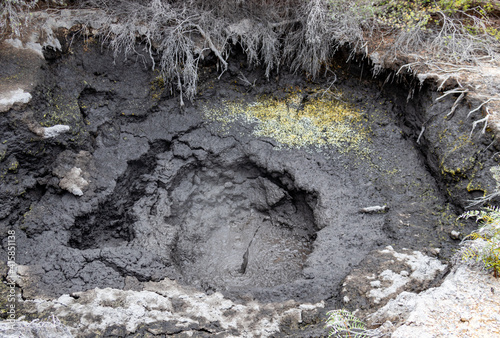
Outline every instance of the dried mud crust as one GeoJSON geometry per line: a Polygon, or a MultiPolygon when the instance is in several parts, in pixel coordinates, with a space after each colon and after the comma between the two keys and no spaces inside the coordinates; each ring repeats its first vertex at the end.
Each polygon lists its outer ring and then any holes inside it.
{"type": "Polygon", "coordinates": [[[380,323],[385,322],[382,328],[388,333],[392,333],[392,337],[412,337],[416,336],[441,337],[453,336],[458,337],[495,337],[500,336],[500,319],[498,311],[500,304],[500,296],[498,291],[500,287],[499,281],[490,274],[478,269],[459,264],[444,280],[440,287],[429,289],[419,294],[404,292],[384,307],[369,317],[372,323],[380,323]]]}
{"type": "MultiPolygon", "coordinates": [[[[371,41],[372,50],[368,55],[370,62],[369,66],[378,77],[385,78],[388,84],[396,71],[399,75],[410,74],[414,77],[410,85],[415,87],[428,85],[436,91],[429,112],[435,112],[416,119],[403,118],[413,129],[413,135],[426,155],[429,167],[440,179],[449,197],[456,204],[464,207],[470,204],[473,198],[478,198],[497,191],[498,185],[489,169],[498,166],[497,152],[487,152],[491,149],[498,149],[500,130],[499,116],[500,110],[500,61],[494,59],[467,64],[450,64],[425,53],[407,55],[395,52],[389,35],[388,39],[371,41]],[[447,132],[450,124],[461,125],[451,133],[447,132]],[[448,108],[439,105],[448,100],[448,108]],[[465,191],[469,192],[469,199],[464,196],[465,191]]],[[[500,303],[498,294],[499,280],[477,267],[470,267],[458,262],[441,285],[419,293],[404,292],[368,318],[369,323],[378,328],[382,324],[381,331],[394,337],[411,337],[415,336],[438,337],[454,336],[461,337],[473,337],[500,336],[499,318],[497,314],[500,303]]],[[[490,203],[499,203],[494,198],[490,203]]],[[[409,90],[409,97],[414,94],[409,90]]]]}
{"type": "MultiPolygon", "coordinates": [[[[397,72],[407,59],[389,58],[393,54],[387,52],[385,61],[381,61],[381,55],[364,65],[365,72],[377,65],[383,65],[382,70],[376,73],[384,92],[402,105],[405,97],[416,105],[412,106],[406,103],[407,111],[399,115],[401,128],[409,138],[413,140],[425,159],[425,163],[440,185],[441,189],[452,203],[460,208],[465,208],[470,205],[472,200],[495,192],[498,185],[489,169],[498,166],[500,159],[498,155],[499,145],[495,127],[495,106],[498,102],[493,100],[484,104],[488,100],[486,92],[496,95],[495,88],[499,81],[493,76],[475,74],[477,82],[472,81],[470,85],[466,78],[456,82],[459,73],[444,73],[445,79],[427,73],[425,67],[416,65],[412,68],[415,72],[397,72]],[[488,117],[485,109],[490,103],[488,117]]],[[[355,71],[356,76],[363,76],[363,72],[355,71]]],[[[489,63],[490,68],[496,63],[489,63]]]]}

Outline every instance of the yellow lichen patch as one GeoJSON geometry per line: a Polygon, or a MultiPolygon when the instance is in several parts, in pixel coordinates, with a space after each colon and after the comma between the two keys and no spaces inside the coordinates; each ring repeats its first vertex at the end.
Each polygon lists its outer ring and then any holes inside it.
{"type": "Polygon", "coordinates": [[[161,76],[156,76],[151,82],[150,92],[151,94],[152,99],[157,101],[160,99],[163,92],[166,86],[164,78],[161,76]]]}
{"type": "Polygon", "coordinates": [[[353,151],[367,153],[368,129],[364,126],[360,112],[348,104],[338,100],[315,98],[305,100],[303,95],[290,95],[284,99],[262,97],[255,102],[249,104],[240,102],[228,101],[223,102],[222,108],[205,108],[205,117],[210,120],[220,122],[222,131],[237,120],[242,120],[255,124],[253,132],[255,136],[267,137],[271,138],[286,146],[297,148],[314,146],[319,147],[331,146],[342,152],[353,151]]]}
{"type": "Polygon", "coordinates": [[[466,188],[468,192],[478,191],[482,191],[483,192],[483,196],[486,196],[486,192],[482,187],[480,183],[475,183],[473,179],[471,179],[468,184],[466,188]]]}
{"type": "Polygon", "coordinates": [[[19,162],[17,160],[13,160],[10,164],[8,168],[8,170],[14,172],[14,173],[18,171],[17,170],[19,166],[19,162]]]}
{"type": "Polygon", "coordinates": [[[81,118],[80,111],[77,100],[69,98],[63,95],[59,94],[55,94],[53,95],[49,95],[47,102],[49,106],[43,115],[43,119],[40,123],[41,126],[48,127],[52,126],[56,124],[70,124],[78,122],[81,118]]]}

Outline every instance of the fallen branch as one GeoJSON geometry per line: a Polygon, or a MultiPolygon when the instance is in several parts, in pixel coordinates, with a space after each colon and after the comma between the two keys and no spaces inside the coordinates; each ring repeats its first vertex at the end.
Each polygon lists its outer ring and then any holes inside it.
{"type": "Polygon", "coordinates": [[[239,79],[243,82],[245,86],[250,87],[254,87],[255,85],[256,80],[253,81],[253,83],[249,81],[247,77],[240,71],[240,76],[237,78],[239,79]]]}
{"type": "Polygon", "coordinates": [[[447,77],[443,79],[443,80],[437,89],[437,91],[441,91],[443,89],[444,85],[448,80],[451,76],[452,75],[448,75],[447,77]]]}
{"type": "Polygon", "coordinates": [[[177,81],[178,89],[180,92],[180,104],[181,110],[184,106],[183,95],[182,83],[181,82],[180,75],[177,71],[177,81]]]}
{"type": "Polygon", "coordinates": [[[468,89],[463,89],[463,91],[460,87],[459,89],[454,89],[446,91],[446,92],[435,100],[435,102],[437,102],[442,99],[451,94],[456,94],[461,93],[468,92],[468,89]]]}
{"type": "Polygon", "coordinates": [[[268,23],[269,27],[274,28],[280,27],[283,26],[290,24],[300,23],[303,20],[301,19],[292,19],[290,20],[286,20],[281,22],[273,23],[268,23]]]}
{"type": "Polygon", "coordinates": [[[389,207],[385,206],[376,206],[366,207],[359,210],[360,213],[384,213],[388,211],[389,209],[389,207]]]}
{"type": "Polygon", "coordinates": [[[447,117],[453,115],[453,114],[458,106],[459,103],[461,102],[465,95],[468,91],[469,90],[464,90],[454,103],[450,111],[447,115],[447,117]]]}
{"type": "Polygon", "coordinates": [[[500,191],[498,191],[487,195],[483,197],[476,198],[472,200],[468,200],[466,201],[470,203],[465,207],[468,208],[472,208],[490,201],[494,198],[499,197],[500,195],[500,191]]]}
{"type": "Polygon", "coordinates": [[[460,89],[455,89],[447,91],[441,96],[436,99],[435,102],[436,102],[451,94],[455,94],[460,93],[460,95],[455,101],[450,111],[446,116],[448,117],[452,115],[455,111],[458,106],[458,105],[463,99],[465,95],[465,94],[470,90],[462,88],[458,88],[460,89]]]}
{"type": "Polygon", "coordinates": [[[414,73],[414,72],[411,67],[415,65],[419,65],[423,64],[419,61],[415,62],[414,62],[406,64],[400,67],[398,71],[397,70],[396,75],[399,75],[401,71],[405,68],[412,73],[414,73]]]}

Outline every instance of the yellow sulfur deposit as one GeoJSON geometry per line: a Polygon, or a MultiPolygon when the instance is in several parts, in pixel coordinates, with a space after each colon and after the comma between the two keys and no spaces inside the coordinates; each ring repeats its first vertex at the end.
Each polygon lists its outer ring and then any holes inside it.
{"type": "Polygon", "coordinates": [[[253,132],[255,136],[269,137],[288,147],[299,148],[314,146],[319,147],[331,146],[341,152],[354,151],[361,153],[367,153],[368,128],[364,126],[360,112],[344,102],[336,99],[316,97],[305,100],[303,95],[292,94],[283,99],[261,97],[256,102],[248,103],[229,101],[222,102],[222,108],[205,107],[204,112],[206,118],[210,121],[219,122],[223,131],[234,122],[242,120],[255,125],[253,132]]]}

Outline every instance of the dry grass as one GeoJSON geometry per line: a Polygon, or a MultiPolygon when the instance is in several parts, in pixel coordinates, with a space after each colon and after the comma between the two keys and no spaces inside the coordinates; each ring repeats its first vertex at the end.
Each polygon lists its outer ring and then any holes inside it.
{"type": "Polygon", "coordinates": [[[435,11],[437,24],[431,29],[422,21],[407,29],[402,29],[397,33],[394,47],[397,51],[408,54],[415,53],[422,51],[432,59],[443,61],[456,64],[476,64],[478,60],[493,59],[496,57],[499,51],[499,41],[489,33],[488,27],[494,24],[486,16],[462,11],[457,11],[454,16],[450,16],[442,11],[435,11]]]}

